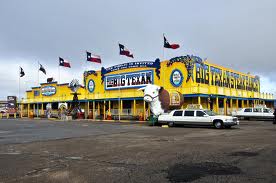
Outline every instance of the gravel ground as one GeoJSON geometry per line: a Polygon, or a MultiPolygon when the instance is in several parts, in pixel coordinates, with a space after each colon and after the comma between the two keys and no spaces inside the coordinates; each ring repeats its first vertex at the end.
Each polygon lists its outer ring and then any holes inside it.
{"type": "Polygon", "coordinates": [[[272,122],[254,121],[241,121],[241,125],[230,129],[219,130],[207,128],[176,127],[172,128],[150,127],[143,125],[137,124],[86,122],[59,122],[43,120],[0,120],[0,182],[74,182],[78,183],[93,182],[159,182],[276,182],[276,125],[272,125],[272,122]]]}

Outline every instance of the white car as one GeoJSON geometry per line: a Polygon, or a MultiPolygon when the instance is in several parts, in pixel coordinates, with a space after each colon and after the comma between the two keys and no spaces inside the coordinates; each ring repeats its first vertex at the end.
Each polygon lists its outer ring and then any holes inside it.
{"type": "Polygon", "coordinates": [[[233,116],[244,119],[248,120],[253,119],[268,119],[272,120],[274,117],[273,112],[270,108],[262,107],[258,107],[254,108],[243,108],[237,111],[238,112],[233,112],[232,115],[233,116]]]}
{"type": "Polygon", "coordinates": [[[177,124],[188,125],[205,125],[212,126],[218,129],[223,128],[230,128],[235,125],[239,125],[239,122],[237,117],[218,115],[217,115],[213,112],[209,110],[199,109],[181,109],[179,110],[174,110],[167,114],[163,114],[158,117],[158,123],[164,124],[168,124],[171,127],[177,124]]]}

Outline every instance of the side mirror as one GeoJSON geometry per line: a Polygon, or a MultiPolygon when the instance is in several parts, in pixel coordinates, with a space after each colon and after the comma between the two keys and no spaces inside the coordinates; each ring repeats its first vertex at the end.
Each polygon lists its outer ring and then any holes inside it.
{"type": "Polygon", "coordinates": [[[206,114],[204,115],[203,116],[203,117],[207,117],[210,116],[206,114]]]}

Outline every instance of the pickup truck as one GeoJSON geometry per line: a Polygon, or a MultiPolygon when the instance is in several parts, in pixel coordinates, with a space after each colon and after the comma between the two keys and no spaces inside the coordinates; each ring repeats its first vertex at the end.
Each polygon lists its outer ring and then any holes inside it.
{"type": "Polygon", "coordinates": [[[239,125],[239,122],[237,117],[218,115],[216,115],[213,111],[201,109],[180,109],[178,110],[174,110],[169,113],[165,114],[161,114],[158,118],[158,123],[162,124],[166,124],[171,127],[178,124],[187,125],[201,125],[212,126],[218,129],[225,128],[230,128],[235,125],[239,125]]]}

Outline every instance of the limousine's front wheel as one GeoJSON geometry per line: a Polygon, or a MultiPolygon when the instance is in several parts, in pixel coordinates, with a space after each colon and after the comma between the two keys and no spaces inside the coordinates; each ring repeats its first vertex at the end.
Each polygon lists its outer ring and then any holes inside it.
{"type": "Polygon", "coordinates": [[[173,127],[174,126],[174,122],[169,122],[168,125],[169,127],[173,127]]]}
{"type": "Polygon", "coordinates": [[[215,120],[213,123],[213,124],[216,129],[220,129],[223,128],[223,122],[220,120],[215,120]]]}

